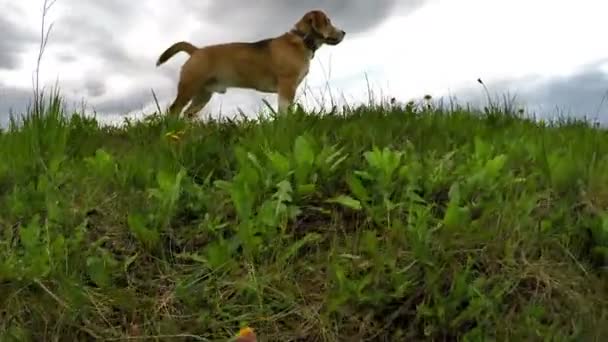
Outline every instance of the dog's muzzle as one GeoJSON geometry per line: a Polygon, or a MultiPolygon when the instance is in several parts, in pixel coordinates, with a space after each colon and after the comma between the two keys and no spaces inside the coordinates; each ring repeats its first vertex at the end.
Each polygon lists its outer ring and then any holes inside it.
{"type": "Polygon", "coordinates": [[[330,45],[336,45],[340,43],[343,40],[346,33],[342,30],[340,30],[339,33],[340,33],[338,37],[325,37],[323,38],[324,42],[330,45]]]}

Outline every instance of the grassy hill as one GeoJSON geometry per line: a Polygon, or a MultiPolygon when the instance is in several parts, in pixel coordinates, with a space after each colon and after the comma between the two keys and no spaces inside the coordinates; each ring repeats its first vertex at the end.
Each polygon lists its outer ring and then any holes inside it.
{"type": "Polygon", "coordinates": [[[577,122],[541,124],[495,108],[479,113],[418,107],[358,107],[339,115],[303,113],[272,119],[195,123],[157,116],[119,128],[101,127],[92,119],[62,115],[62,104],[54,98],[40,115],[35,115],[0,135],[0,341],[102,340],[214,341],[230,339],[243,325],[253,327],[262,341],[408,341],[437,340],[588,341],[608,336],[608,291],[604,266],[608,260],[608,133],[577,122]]]}

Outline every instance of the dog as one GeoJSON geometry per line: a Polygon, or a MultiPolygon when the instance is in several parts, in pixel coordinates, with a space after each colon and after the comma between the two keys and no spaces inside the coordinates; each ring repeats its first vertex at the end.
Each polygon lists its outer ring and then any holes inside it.
{"type": "Polygon", "coordinates": [[[293,103],[297,88],[308,73],[310,63],[316,51],[324,44],[335,46],[342,42],[346,33],[332,24],[330,19],[322,10],[313,10],[304,14],[289,31],[275,37],[252,42],[235,42],[205,46],[200,48],[186,41],[177,42],[165,50],[158,58],[156,66],[160,66],[180,51],[191,55],[181,68],[176,97],[169,108],[170,115],[179,115],[187,104],[190,103],[183,113],[190,118],[196,115],[209,101],[214,93],[224,94],[228,88],[242,88],[278,94],[278,110],[282,113],[286,112],[293,103]]]}

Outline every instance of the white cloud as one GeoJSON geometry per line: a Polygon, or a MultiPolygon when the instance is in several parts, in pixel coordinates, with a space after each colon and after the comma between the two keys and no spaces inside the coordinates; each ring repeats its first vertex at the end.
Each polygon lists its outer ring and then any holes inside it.
{"type": "MultiPolygon", "coordinates": [[[[345,42],[335,47],[324,47],[318,51],[305,84],[316,90],[312,94],[323,94],[328,81],[335,94],[343,93],[349,101],[367,101],[366,74],[375,91],[404,100],[430,93],[436,96],[457,92],[462,88],[477,87],[476,78],[482,78],[491,88],[493,83],[526,78],[530,83],[513,83],[518,89],[529,88],[536,82],[551,77],[575,75],[580,67],[608,56],[608,44],[604,44],[608,23],[604,18],[608,10],[608,3],[595,0],[509,0],[431,0],[413,12],[397,13],[369,31],[357,34],[347,34],[345,42]]],[[[179,67],[187,58],[182,53],[158,69],[153,63],[164,49],[177,40],[188,40],[198,45],[214,43],[246,36],[249,32],[247,27],[224,27],[204,20],[204,14],[198,13],[205,5],[197,4],[195,12],[185,1],[177,1],[168,5],[166,1],[149,0],[113,19],[110,7],[88,12],[85,5],[76,7],[64,0],[59,0],[51,12],[54,19],[78,10],[74,15],[89,23],[112,33],[111,39],[84,30],[78,41],[99,41],[130,57],[128,63],[118,57],[91,51],[96,44],[87,48],[64,41],[57,44],[51,34],[47,55],[43,63],[43,79],[52,84],[58,79],[63,91],[78,99],[87,95],[86,84],[89,77],[95,78],[93,85],[103,83],[105,92],[99,97],[86,99],[89,104],[117,108],[108,104],[114,99],[131,104],[139,112],[140,102],[154,108],[149,90],[153,87],[161,98],[162,105],[167,105],[174,97],[179,67]],[[74,59],[66,61],[65,54],[73,55],[74,59]]],[[[233,111],[237,105],[253,111],[261,106],[260,98],[265,97],[275,106],[276,97],[245,90],[231,90],[227,94],[214,97],[205,113],[216,111],[222,106],[224,111],[233,111]]],[[[21,55],[27,63],[20,69],[10,71],[0,70],[0,78],[5,83],[23,89],[30,87],[37,46],[28,46],[28,51],[21,55]]],[[[38,27],[40,18],[39,9],[41,0],[22,0],[20,6],[24,14],[21,24],[38,27]]],[[[78,34],[81,26],[61,28],[78,34]]],[[[56,20],[56,29],[67,22],[56,20]]],[[[335,20],[336,25],[347,25],[346,21],[335,20]]],[[[273,34],[290,27],[272,29],[273,34]]]]}
{"type": "MultiPolygon", "coordinates": [[[[598,1],[551,1],[541,0],[527,1],[469,0],[451,1],[443,0],[428,5],[409,17],[394,17],[366,39],[366,43],[336,52],[338,61],[345,59],[357,49],[373,51],[367,58],[383,68],[383,74],[395,90],[408,94],[427,92],[444,92],[449,88],[454,89],[466,83],[473,83],[479,76],[486,81],[525,77],[531,75],[546,76],[563,75],[574,72],[576,68],[608,55],[608,45],[599,43],[608,28],[608,22],[602,19],[604,13],[608,13],[608,5],[598,1]]],[[[356,57],[358,64],[364,64],[362,54],[356,57]]]]}

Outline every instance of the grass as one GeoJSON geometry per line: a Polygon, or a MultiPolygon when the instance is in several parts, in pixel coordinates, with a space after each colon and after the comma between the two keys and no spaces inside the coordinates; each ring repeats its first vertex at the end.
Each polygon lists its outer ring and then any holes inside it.
{"type": "Polygon", "coordinates": [[[142,122],[127,122],[124,127],[102,127],[93,119],[65,113],[59,97],[52,97],[42,109],[0,135],[0,341],[152,340],[219,341],[233,337],[242,326],[252,326],[262,341],[337,341],[341,340],[440,341],[536,340],[589,341],[608,336],[608,301],[605,269],[608,255],[608,133],[577,121],[542,124],[495,107],[479,113],[461,109],[378,106],[353,107],[344,113],[323,115],[298,111],[288,116],[236,122],[226,120],[195,123],[155,115],[142,122]]]}

